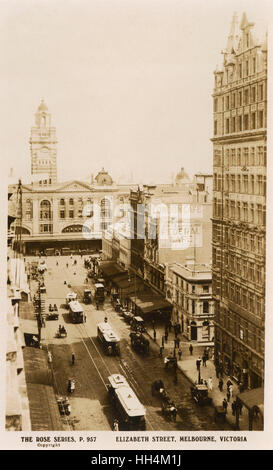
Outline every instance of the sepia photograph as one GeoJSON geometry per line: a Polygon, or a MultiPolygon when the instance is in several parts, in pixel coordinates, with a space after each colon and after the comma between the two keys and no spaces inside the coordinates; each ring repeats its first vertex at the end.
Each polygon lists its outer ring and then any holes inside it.
{"type": "Polygon", "coordinates": [[[267,157],[267,124],[272,128],[268,99],[269,95],[268,70],[272,69],[269,46],[273,5],[267,0],[196,1],[182,0],[21,0],[0,0],[2,136],[1,283],[3,298],[1,324],[1,377],[2,411],[1,448],[44,449],[92,449],[153,448],[180,449],[196,445],[222,448],[273,448],[270,390],[272,383],[271,297],[269,280],[272,210],[269,205],[271,161],[267,157]]]}

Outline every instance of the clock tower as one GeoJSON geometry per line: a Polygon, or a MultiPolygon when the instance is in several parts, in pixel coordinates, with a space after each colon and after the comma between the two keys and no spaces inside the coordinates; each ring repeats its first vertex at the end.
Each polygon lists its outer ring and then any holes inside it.
{"type": "Polygon", "coordinates": [[[51,116],[48,112],[48,108],[42,99],[35,115],[35,126],[31,128],[30,144],[31,160],[31,175],[41,175],[41,180],[50,184],[57,181],[57,172],[56,149],[57,143],[55,127],[51,127],[51,116]]]}

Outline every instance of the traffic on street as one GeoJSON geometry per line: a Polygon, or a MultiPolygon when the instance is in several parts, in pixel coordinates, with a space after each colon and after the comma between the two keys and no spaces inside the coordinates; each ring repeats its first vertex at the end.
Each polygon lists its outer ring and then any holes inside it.
{"type": "MultiPolygon", "coordinates": [[[[164,356],[156,343],[145,333],[138,333],[115,309],[105,288],[105,300],[98,302],[93,293],[96,282],[87,276],[85,257],[78,255],[69,256],[26,257],[27,264],[44,261],[45,268],[43,276],[45,292],[45,305],[44,309],[41,346],[47,351],[52,372],[54,389],[62,418],[63,430],[206,430],[229,429],[228,423],[216,423],[214,419],[214,408],[208,405],[200,407],[192,397],[191,384],[185,376],[171,367],[165,367],[164,356]],[[141,337],[144,349],[137,346],[136,336],[141,337]],[[157,388],[156,383],[162,384],[157,388]]],[[[32,297],[37,293],[37,282],[34,280],[30,280],[32,297]]]]}

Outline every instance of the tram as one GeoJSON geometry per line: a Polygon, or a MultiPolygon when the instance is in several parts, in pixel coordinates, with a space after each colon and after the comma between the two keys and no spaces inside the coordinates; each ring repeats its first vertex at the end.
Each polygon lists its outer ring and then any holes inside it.
{"type": "Polygon", "coordinates": [[[83,309],[81,305],[78,301],[74,300],[75,301],[70,301],[68,305],[69,307],[69,316],[73,324],[74,323],[83,323],[84,321],[84,313],[83,309]]]}
{"type": "Polygon", "coordinates": [[[97,336],[100,340],[101,341],[105,351],[108,355],[120,355],[120,350],[119,345],[120,339],[111,326],[108,322],[102,322],[97,325],[97,336]]]}
{"type": "Polygon", "coordinates": [[[110,399],[114,405],[120,420],[121,420],[122,424],[126,429],[124,430],[130,430],[134,431],[141,430],[146,430],[146,425],[145,418],[146,410],[139,400],[135,393],[129,385],[125,378],[121,375],[117,374],[114,374],[108,377],[109,384],[107,386],[110,399]]]}

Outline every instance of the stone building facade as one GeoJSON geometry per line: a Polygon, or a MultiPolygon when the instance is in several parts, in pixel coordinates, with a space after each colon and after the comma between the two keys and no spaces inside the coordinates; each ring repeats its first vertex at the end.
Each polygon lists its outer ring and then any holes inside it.
{"type": "Polygon", "coordinates": [[[266,37],[258,41],[253,28],[254,24],[249,22],[244,13],[240,25],[236,13],[233,18],[226,48],[223,54],[223,66],[214,72],[215,80],[213,95],[214,134],[213,139],[213,170],[214,176],[213,199],[213,293],[215,300],[215,356],[216,364],[222,364],[226,373],[232,376],[247,388],[257,387],[263,385],[264,373],[264,331],[265,309],[265,249],[266,209],[266,163],[267,129],[267,50],[266,37]]]}
{"type": "Polygon", "coordinates": [[[63,253],[69,253],[73,251],[101,249],[102,232],[123,216],[122,206],[129,201],[130,186],[125,184],[117,185],[103,167],[94,179],[92,174],[89,181],[75,181],[57,182],[57,149],[56,128],[51,126],[51,116],[45,103],[42,101],[35,115],[35,126],[31,128],[30,149],[32,184],[14,184],[9,186],[9,205],[14,207],[16,213],[14,219],[9,225],[10,234],[15,234],[13,244],[19,244],[18,237],[24,253],[37,255],[41,250],[48,254],[63,253]],[[19,197],[19,186],[21,197],[19,197]]]}
{"type": "Polygon", "coordinates": [[[193,258],[189,258],[185,264],[174,263],[166,266],[166,284],[167,298],[173,305],[172,323],[180,325],[182,334],[189,340],[202,344],[213,345],[214,337],[214,303],[212,297],[212,276],[210,264],[196,264],[193,258]]]}

